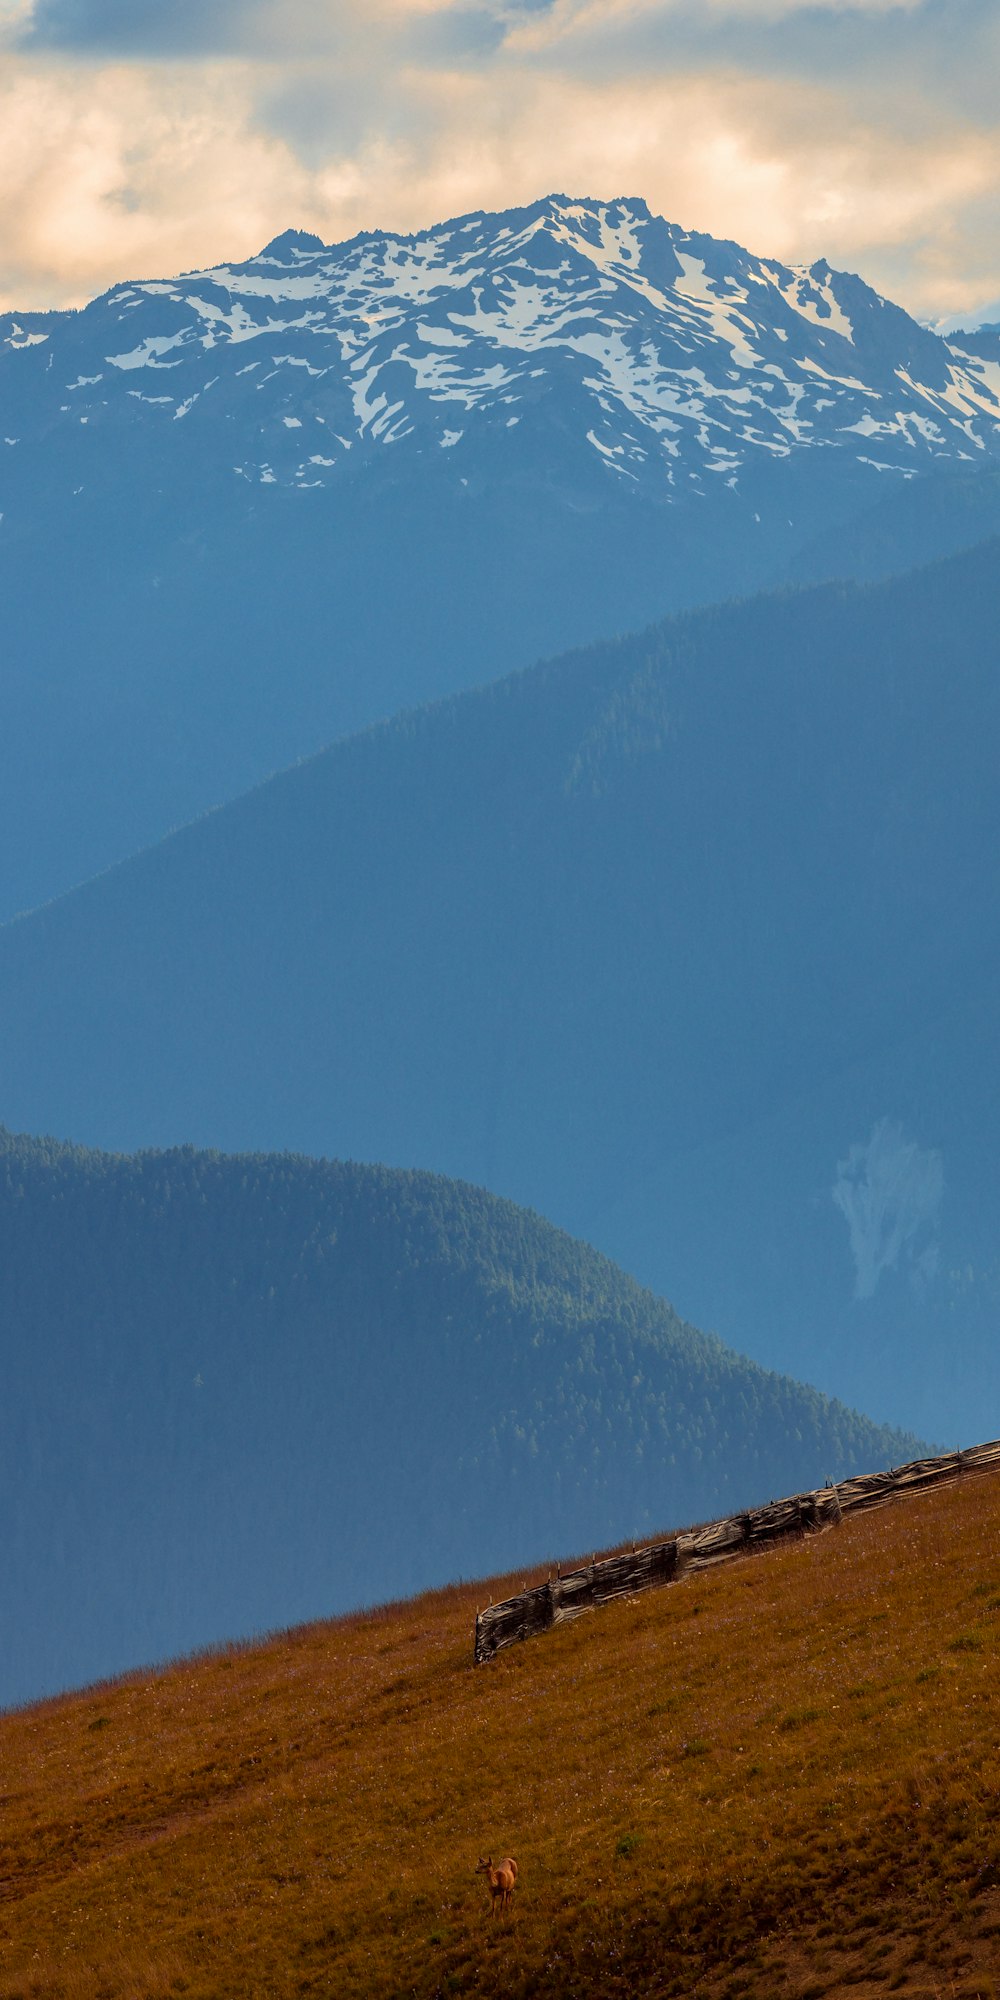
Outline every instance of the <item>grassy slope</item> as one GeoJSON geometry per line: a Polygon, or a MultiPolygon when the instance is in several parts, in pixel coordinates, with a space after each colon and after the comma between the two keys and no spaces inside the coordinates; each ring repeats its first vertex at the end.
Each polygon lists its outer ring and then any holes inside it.
{"type": "Polygon", "coordinates": [[[812,1996],[846,1994],[994,1995],[1000,1908],[996,1876],[1000,1785],[995,1638],[1000,1609],[1000,1479],[984,1478],[845,1523],[843,1529],[597,1613],[475,1671],[470,1667],[471,1617],[485,1586],[468,1586],[335,1624],[307,1627],[253,1649],[200,1659],[7,1716],[0,1726],[5,1782],[0,1994],[124,2000],[183,1993],[199,2000],[302,1995],[598,1995],[812,1996]],[[491,1925],[474,1860],[487,1849],[515,1852],[522,1871],[512,1917],[491,1925]]]}

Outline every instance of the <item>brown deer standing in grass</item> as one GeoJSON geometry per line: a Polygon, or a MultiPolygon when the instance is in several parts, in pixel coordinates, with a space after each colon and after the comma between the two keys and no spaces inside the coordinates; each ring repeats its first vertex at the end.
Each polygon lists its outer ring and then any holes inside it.
{"type": "Polygon", "coordinates": [[[495,1913],[499,1904],[501,1912],[508,1906],[512,1897],[518,1873],[518,1865],[512,1857],[507,1856],[494,1868],[491,1857],[480,1857],[475,1871],[487,1874],[492,1900],[491,1910],[495,1913]]]}

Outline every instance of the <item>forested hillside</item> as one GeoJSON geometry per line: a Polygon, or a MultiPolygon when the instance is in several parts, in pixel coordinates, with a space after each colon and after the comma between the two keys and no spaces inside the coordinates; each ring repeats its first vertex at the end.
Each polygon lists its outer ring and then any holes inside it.
{"type": "Polygon", "coordinates": [[[952,1446],[1000,1428],[997,1135],[1000,866],[1000,545],[993,543],[934,568],[865,589],[833,584],[686,616],[406,716],[335,747],[0,934],[0,1112],[9,1126],[120,1148],[185,1142],[392,1160],[458,1175],[529,1203],[599,1246],[744,1352],[952,1446]]]}
{"type": "Polygon", "coordinates": [[[0,1502],[4,1516],[0,1700],[12,1701],[207,1641],[267,1628],[491,1568],[581,1550],[907,1456],[916,1443],[747,1362],[693,1328],[590,1248],[486,1191],[428,1175],[283,1156],[229,1157],[190,1150],[118,1158],[4,1134],[0,1143],[0,1312],[7,1361],[0,1420],[0,1502]]]}

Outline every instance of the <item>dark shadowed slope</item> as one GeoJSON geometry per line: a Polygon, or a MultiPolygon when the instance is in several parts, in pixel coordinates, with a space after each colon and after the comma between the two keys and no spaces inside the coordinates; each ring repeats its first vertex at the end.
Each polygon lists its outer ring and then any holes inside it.
{"type": "Polygon", "coordinates": [[[224,1157],[191,1151],[116,1158],[3,1135],[0,1145],[0,1321],[4,1327],[5,1389],[0,1417],[4,1627],[0,1700],[10,1701],[195,1645],[560,1551],[592,1546],[906,1456],[915,1443],[750,1363],[695,1330],[586,1245],[482,1190],[422,1174],[281,1157],[224,1157]]]}

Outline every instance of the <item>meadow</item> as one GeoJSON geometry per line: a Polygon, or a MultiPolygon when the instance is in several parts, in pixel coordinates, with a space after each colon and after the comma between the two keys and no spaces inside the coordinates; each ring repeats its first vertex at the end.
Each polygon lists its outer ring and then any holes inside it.
{"type": "Polygon", "coordinates": [[[0,2000],[252,2000],[568,1996],[704,1995],[706,2000],[815,2000],[889,1994],[920,2000],[994,2000],[1000,1993],[1000,1763],[997,1644],[1000,1633],[1000,1478],[992,1474],[848,1519],[841,1526],[595,1612],[473,1668],[475,1609],[542,1574],[493,1579],[154,1669],[0,1717],[0,2000]],[[510,1914],[494,1918],[477,1857],[513,1853],[521,1871],[510,1914]]]}

